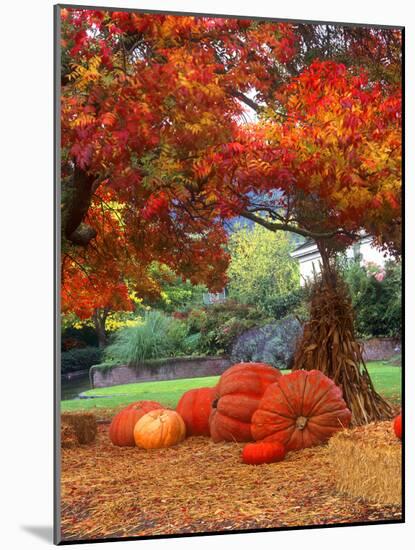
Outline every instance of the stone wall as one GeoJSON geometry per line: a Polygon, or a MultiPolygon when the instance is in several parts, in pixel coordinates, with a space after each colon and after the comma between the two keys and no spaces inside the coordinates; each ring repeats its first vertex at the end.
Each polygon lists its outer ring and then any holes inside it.
{"type": "Polygon", "coordinates": [[[401,353],[401,344],[399,340],[392,338],[373,338],[362,342],[363,346],[363,357],[365,361],[387,360],[391,358],[396,355],[401,353]]]}
{"type": "Polygon", "coordinates": [[[231,364],[229,359],[221,357],[204,357],[202,358],[194,357],[188,358],[172,358],[160,360],[147,361],[136,367],[130,367],[125,365],[100,367],[99,365],[90,367],[90,380],[92,388],[99,388],[136,382],[155,381],[212,376],[221,375],[231,364]]]}
{"type": "MultiPolygon", "coordinates": [[[[90,382],[92,388],[99,388],[136,382],[169,380],[221,375],[232,363],[228,358],[218,357],[184,357],[147,361],[136,367],[130,367],[125,365],[117,366],[93,366],[90,370],[90,382]]],[[[374,338],[363,342],[363,356],[366,361],[387,360],[400,353],[401,349],[400,341],[392,338],[374,338]]]]}

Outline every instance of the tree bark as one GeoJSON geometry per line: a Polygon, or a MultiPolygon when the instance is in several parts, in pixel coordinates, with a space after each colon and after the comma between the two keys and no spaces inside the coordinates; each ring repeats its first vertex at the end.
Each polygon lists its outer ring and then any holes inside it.
{"type": "Polygon", "coordinates": [[[107,336],[105,328],[106,321],[109,311],[105,308],[102,309],[98,308],[94,310],[93,319],[95,329],[98,339],[98,344],[100,348],[104,348],[107,343],[107,336]]]}
{"type": "Polygon", "coordinates": [[[86,246],[97,234],[96,230],[83,222],[85,218],[91,203],[93,193],[95,189],[95,177],[80,168],[75,166],[72,178],[63,186],[62,201],[63,208],[62,217],[62,227],[65,238],[72,243],[77,245],[86,246]]]}

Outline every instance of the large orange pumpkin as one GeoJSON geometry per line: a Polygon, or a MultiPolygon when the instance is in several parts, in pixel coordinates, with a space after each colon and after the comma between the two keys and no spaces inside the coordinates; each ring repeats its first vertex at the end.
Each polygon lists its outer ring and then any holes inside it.
{"type": "Polygon", "coordinates": [[[281,461],[285,458],[286,450],[282,444],[278,442],[258,442],[254,443],[250,443],[246,444],[242,452],[242,461],[246,464],[256,465],[281,461]]]}
{"type": "Polygon", "coordinates": [[[393,427],[396,437],[399,437],[397,438],[402,439],[402,414],[398,414],[400,415],[396,416],[393,422],[393,427]]]}
{"type": "Polygon", "coordinates": [[[158,409],[145,414],[136,424],[134,428],[134,436],[135,444],[139,447],[147,449],[155,449],[173,446],[180,442],[185,438],[186,432],[185,424],[182,418],[176,411],[165,409],[158,409]]]}
{"type": "Polygon", "coordinates": [[[186,426],[186,436],[197,435],[210,436],[209,423],[209,418],[211,410],[211,406],[215,393],[215,387],[204,387],[202,388],[193,389],[184,393],[180,399],[176,408],[176,411],[180,414],[184,421],[186,426]]]}
{"type": "Polygon", "coordinates": [[[274,441],[282,443],[288,450],[296,450],[320,444],[330,438],[336,432],[350,425],[351,413],[343,399],[341,389],[331,380],[318,370],[307,371],[299,370],[284,376],[279,377],[277,381],[268,387],[257,409],[252,418],[252,434],[255,440],[274,441]]]}
{"type": "Polygon", "coordinates": [[[281,377],[280,371],[272,366],[262,363],[239,363],[226,370],[222,375],[216,387],[216,391],[209,422],[211,436],[214,442],[224,441],[251,441],[251,419],[266,389],[273,383],[281,377]]]}
{"type": "Polygon", "coordinates": [[[123,409],[113,418],[109,428],[109,436],[112,443],[118,446],[134,446],[135,444],[133,432],[136,422],[145,414],[152,410],[163,408],[160,403],[153,401],[137,401],[139,402],[132,403],[123,409]]]}

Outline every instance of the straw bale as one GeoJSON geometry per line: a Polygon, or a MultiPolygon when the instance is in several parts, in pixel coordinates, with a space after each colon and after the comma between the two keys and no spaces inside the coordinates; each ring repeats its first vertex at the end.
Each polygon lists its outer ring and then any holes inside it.
{"type": "Polygon", "coordinates": [[[68,424],[72,426],[76,434],[77,439],[80,444],[86,444],[91,443],[95,440],[97,432],[97,421],[95,415],[91,413],[81,412],[83,413],[63,413],[61,416],[61,421],[68,424]]]}
{"type": "Polygon", "coordinates": [[[395,436],[392,429],[391,422],[381,422],[339,432],[329,441],[328,453],[333,463],[335,474],[335,484],[338,490],[349,495],[374,503],[400,505],[402,493],[401,480],[402,447],[400,442],[395,436]]]}
{"type": "Polygon", "coordinates": [[[80,445],[77,438],[75,430],[73,426],[66,422],[61,422],[61,446],[64,448],[69,448],[80,445]]]}

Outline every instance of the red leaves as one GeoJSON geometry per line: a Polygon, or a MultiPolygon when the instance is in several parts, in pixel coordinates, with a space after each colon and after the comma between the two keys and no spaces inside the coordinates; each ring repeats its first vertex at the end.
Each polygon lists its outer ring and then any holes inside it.
{"type": "Polygon", "coordinates": [[[232,142],[234,143],[228,143],[225,145],[223,147],[224,152],[239,153],[243,152],[245,149],[244,145],[240,144],[242,143],[232,142]]]}
{"type": "Polygon", "coordinates": [[[277,45],[276,51],[276,55],[278,59],[281,63],[289,63],[293,58],[297,52],[297,37],[294,30],[292,26],[288,24],[279,24],[279,31],[282,36],[277,45]]]}
{"type": "MultiPolygon", "coordinates": [[[[351,230],[365,226],[382,235],[399,212],[401,99],[399,90],[374,83],[370,74],[330,61],[315,60],[290,81],[283,66],[294,60],[299,48],[296,28],[291,24],[207,17],[183,17],[98,10],[62,9],[62,37],[70,63],[80,68],[73,79],[69,77],[62,90],[62,132],[63,172],[69,175],[72,161],[101,180],[98,198],[108,201],[104,208],[98,200],[91,205],[87,217],[98,233],[96,241],[97,254],[79,258],[78,251],[70,251],[86,270],[99,273],[106,285],[132,280],[143,293],[158,291],[145,272],[152,260],[164,262],[179,274],[221,288],[228,259],[222,247],[227,237],[221,223],[263,200],[267,208],[258,215],[289,208],[291,217],[307,228],[323,230],[346,226],[351,230]],[[131,58],[121,56],[120,35],[129,43],[135,33],[141,53],[131,58]],[[243,97],[254,98],[266,107],[247,124],[248,109],[243,97]],[[288,80],[274,92],[275,83],[288,80]]],[[[91,297],[96,295],[88,278],[77,279],[71,266],[72,289],[90,288],[91,297]]],[[[368,41],[374,52],[381,51],[381,45],[368,41]]]]}
{"type": "Polygon", "coordinates": [[[154,217],[159,216],[167,215],[168,211],[168,201],[166,193],[162,192],[156,195],[151,195],[147,202],[145,207],[142,212],[143,219],[149,220],[154,217]]]}
{"type": "Polygon", "coordinates": [[[74,143],[70,150],[71,155],[74,157],[76,163],[79,167],[83,169],[87,169],[90,164],[92,156],[92,147],[87,145],[83,147],[78,143],[74,143]]]}

